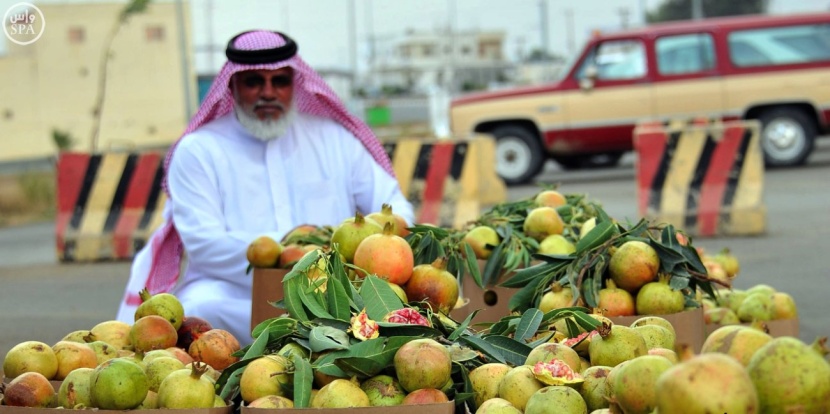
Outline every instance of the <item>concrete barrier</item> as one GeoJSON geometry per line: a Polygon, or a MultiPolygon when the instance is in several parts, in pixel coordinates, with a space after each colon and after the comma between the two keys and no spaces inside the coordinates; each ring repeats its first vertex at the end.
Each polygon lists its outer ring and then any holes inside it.
{"type": "Polygon", "coordinates": [[[724,123],[699,119],[672,122],[667,125],[651,122],[638,125],[634,132],[634,147],[638,156],[637,171],[638,207],[640,216],[660,222],[670,223],[692,235],[709,237],[723,235],[755,235],[763,233],[766,227],[766,208],[763,201],[764,171],[763,158],[759,144],[760,124],[756,121],[733,121],[724,123]]]}
{"type": "Polygon", "coordinates": [[[390,158],[403,193],[415,207],[416,221],[420,223],[429,223],[441,226],[459,228],[480,216],[483,205],[502,202],[506,199],[506,190],[503,182],[495,173],[494,143],[490,137],[477,137],[466,140],[428,140],[417,138],[397,140],[383,144],[390,158]]]}
{"type": "Polygon", "coordinates": [[[56,248],[58,259],[62,261],[88,261],[131,258],[144,244],[152,232],[161,222],[161,212],[166,196],[160,185],[163,174],[163,152],[128,153],[120,152],[95,154],[66,152],[59,156],[56,169],[57,185],[56,248]]]}

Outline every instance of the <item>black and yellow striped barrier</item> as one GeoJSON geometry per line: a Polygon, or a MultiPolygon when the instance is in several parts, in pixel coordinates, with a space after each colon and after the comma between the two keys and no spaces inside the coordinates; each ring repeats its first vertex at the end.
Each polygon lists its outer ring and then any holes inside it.
{"type": "Polygon", "coordinates": [[[491,204],[502,202],[506,199],[506,191],[504,183],[495,173],[495,152],[493,138],[485,137],[478,137],[467,140],[428,140],[416,138],[402,139],[384,144],[403,192],[415,209],[416,223],[429,223],[441,226],[459,228],[480,216],[482,207],[491,204]]]}
{"type": "Polygon", "coordinates": [[[760,124],[756,121],[735,121],[725,122],[696,119],[675,121],[668,124],[646,123],[638,125],[634,132],[634,146],[638,156],[637,167],[639,215],[660,222],[669,223],[693,235],[704,236],[731,235],[755,235],[763,233],[766,227],[766,208],[763,201],[764,173],[763,158],[759,143],[760,124]]]}
{"type": "Polygon", "coordinates": [[[57,165],[57,191],[56,246],[58,259],[62,261],[87,261],[130,258],[144,245],[154,229],[162,223],[162,210],[167,195],[161,189],[164,154],[159,152],[125,153],[100,154],[78,153],[61,153],[57,165]]]}

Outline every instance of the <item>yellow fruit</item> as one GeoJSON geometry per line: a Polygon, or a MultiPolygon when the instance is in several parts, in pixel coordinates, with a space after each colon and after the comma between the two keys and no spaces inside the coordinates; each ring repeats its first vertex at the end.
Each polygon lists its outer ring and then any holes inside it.
{"type": "Polygon", "coordinates": [[[248,261],[253,267],[264,268],[271,268],[276,267],[284,247],[278,242],[272,238],[267,236],[260,236],[249,244],[246,255],[248,261]]]}

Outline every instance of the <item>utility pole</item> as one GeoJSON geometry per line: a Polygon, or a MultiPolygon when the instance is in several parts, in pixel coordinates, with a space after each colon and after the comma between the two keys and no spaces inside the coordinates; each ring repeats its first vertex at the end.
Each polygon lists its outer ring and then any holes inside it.
{"type": "Polygon", "coordinates": [[[621,27],[622,29],[626,29],[628,28],[628,24],[629,10],[628,8],[623,7],[618,9],[618,13],[620,17],[621,23],[621,27]]]}
{"type": "Polygon", "coordinates": [[[540,11],[541,43],[542,51],[544,56],[547,57],[549,54],[549,18],[547,0],[540,0],[539,3],[540,11]]]}
{"type": "Polygon", "coordinates": [[[702,4],[702,0],[692,0],[691,4],[692,6],[692,16],[693,20],[700,20],[704,18],[704,16],[702,4]]]}

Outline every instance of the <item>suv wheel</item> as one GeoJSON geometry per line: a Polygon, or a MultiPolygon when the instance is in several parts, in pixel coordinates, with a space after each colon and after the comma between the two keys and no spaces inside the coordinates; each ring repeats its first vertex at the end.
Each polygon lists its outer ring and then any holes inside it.
{"type": "Polygon", "coordinates": [[[762,113],[759,118],[762,125],[760,133],[760,144],[764,154],[765,165],[769,167],[782,167],[799,165],[804,163],[814,147],[814,139],[817,135],[816,126],[805,113],[793,108],[777,108],[762,113]]]}
{"type": "Polygon", "coordinates": [[[534,133],[523,127],[511,125],[495,128],[492,133],[496,139],[496,171],[507,185],[515,185],[525,183],[537,175],[543,166],[546,156],[538,138],[534,133]]]}

